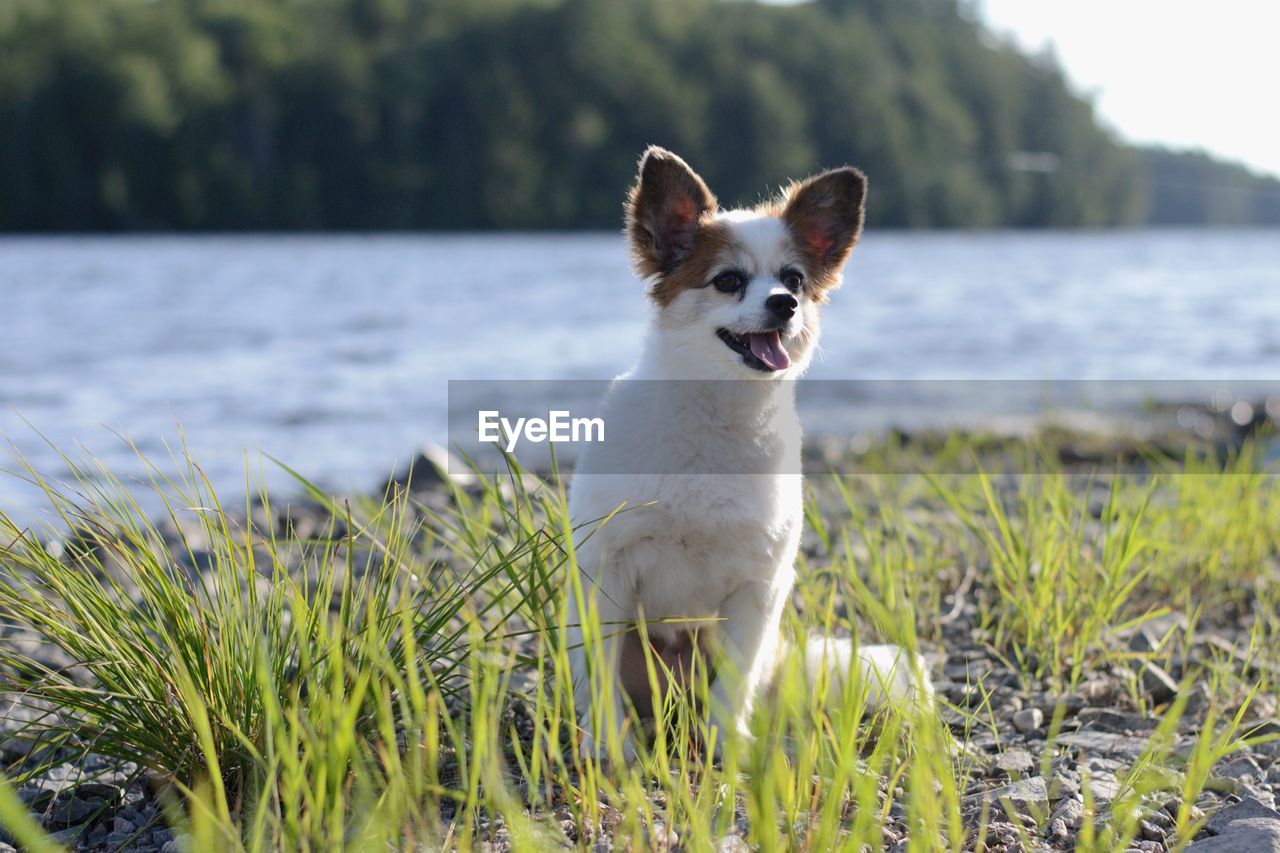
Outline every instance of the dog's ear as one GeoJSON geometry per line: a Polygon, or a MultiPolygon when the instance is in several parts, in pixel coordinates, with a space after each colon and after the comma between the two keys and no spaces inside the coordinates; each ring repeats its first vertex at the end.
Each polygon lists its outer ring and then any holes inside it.
{"type": "Polygon", "coordinates": [[[791,188],[781,217],[805,257],[811,273],[821,280],[830,277],[846,261],[862,230],[867,182],[862,172],[849,166],[820,173],[791,188]]]}
{"type": "Polygon", "coordinates": [[[641,157],[637,181],[630,192],[626,208],[626,224],[634,260],[638,271],[645,277],[669,273],[685,259],[691,250],[700,219],[717,208],[716,199],[699,176],[678,156],[660,147],[650,146],[641,157]]]}

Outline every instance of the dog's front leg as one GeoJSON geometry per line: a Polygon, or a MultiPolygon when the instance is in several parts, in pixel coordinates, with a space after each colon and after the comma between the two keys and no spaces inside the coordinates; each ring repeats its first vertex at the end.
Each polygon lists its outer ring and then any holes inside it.
{"type": "Polygon", "coordinates": [[[605,757],[607,740],[599,736],[608,726],[619,726],[623,731],[621,745],[622,757],[630,762],[636,755],[633,739],[627,723],[627,712],[619,676],[620,649],[622,636],[635,620],[634,594],[604,572],[598,583],[590,583],[584,575],[581,593],[586,610],[581,609],[577,594],[571,594],[566,626],[575,704],[582,733],[579,748],[582,755],[599,759],[605,757]]]}
{"type": "Polygon", "coordinates": [[[748,723],[755,698],[771,674],[776,662],[780,639],[780,620],[786,596],[772,586],[761,583],[747,583],[735,590],[721,607],[719,629],[721,653],[711,694],[710,725],[716,730],[716,750],[719,754],[724,748],[724,739],[731,732],[745,739],[750,739],[748,723]]]}

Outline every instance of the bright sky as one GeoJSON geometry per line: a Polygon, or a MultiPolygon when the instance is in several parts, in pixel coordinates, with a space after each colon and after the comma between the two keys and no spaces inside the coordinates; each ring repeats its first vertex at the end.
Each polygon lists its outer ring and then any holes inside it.
{"type": "Polygon", "coordinates": [[[1102,119],[1131,141],[1203,148],[1215,154],[1280,176],[1280,3],[1275,0],[979,0],[985,21],[997,32],[1012,33],[1021,45],[1034,50],[1050,43],[1078,91],[1093,94],[1102,119]]]}

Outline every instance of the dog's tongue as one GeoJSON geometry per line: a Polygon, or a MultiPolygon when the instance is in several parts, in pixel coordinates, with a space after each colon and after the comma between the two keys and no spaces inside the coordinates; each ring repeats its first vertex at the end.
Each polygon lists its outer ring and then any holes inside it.
{"type": "Polygon", "coordinates": [[[776,371],[784,370],[790,366],[790,359],[781,342],[779,332],[775,330],[761,333],[754,333],[746,335],[752,354],[771,370],[776,371]]]}

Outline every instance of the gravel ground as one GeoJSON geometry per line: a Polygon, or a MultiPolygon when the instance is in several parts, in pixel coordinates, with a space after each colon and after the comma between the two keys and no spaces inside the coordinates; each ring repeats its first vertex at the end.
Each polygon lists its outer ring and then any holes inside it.
{"type": "MultiPolygon", "coordinates": [[[[1202,660],[1236,656],[1249,639],[1242,613],[1227,608],[1202,615],[1192,642],[1163,667],[1140,660],[1091,672],[1073,693],[1056,693],[1049,684],[1032,682],[993,653],[989,638],[978,626],[976,604],[953,595],[946,602],[941,641],[924,646],[948,722],[975,770],[962,810],[975,827],[983,814],[991,815],[986,838],[987,850],[1071,850],[1082,826],[1107,820],[1112,799],[1120,794],[1120,779],[1143,750],[1157,723],[1135,700],[1135,693],[1150,708],[1173,700],[1185,669],[1202,660]],[[1091,794],[1092,810],[1085,805],[1085,786],[1091,794]],[[1060,720],[1051,746],[1050,735],[1055,718],[1060,720]]],[[[55,838],[75,850],[173,853],[184,845],[165,824],[158,798],[161,785],[132,768],[94,755],[56,754],[53,768],[21,783],[19,794],[55,838]]],[[[1210,817],[1189,851],[1280,851],[1280,744],[1279,740],[1234,753],[1214,768],[1208,788],[1193,804],[1194,813],[1210,817]]],[[[1166,794],[1144,803],[1151,808],[1131,849],[1155,853],[1166,850],[1167,833],[1182,802],[1166,794]]],[[[28,741],[10,736],[32,713],[6,702],[0,714],[0,759],[14,778],[33,749],[28,741]]],[[[327,521],[317,506],[298,502],[280,517],[255,521],[302,534],[324,529],[327,521]]],[[[593,849],[609,849],[609,826],[579,827],[567,813],[539,815],[548,823],[560,825],[568,842],[593,841],[593,849]]],[[[1175,615],[1114,638],[1137,655],[1156,649],[1162,635],[1182,617],[1175,615]]],[[[1177,730],[1177,750],[1188,751],[1203,727],[1208,703],[1199,691],[1188,698],[1187,711],[1177,730]]],[[[1249,708],[1246,728],[1280,736],[1280,712],[1275,695],[1258,695],[1249,708]]],[[[906,850],[906,816],[895,805],[883,830],[886,850],[906,850]]],[[[422,500],[438,507],[448,499],[436,479],[419,476],[413,486],[422,500]]],[[[33,646],[28,638],[11,633],[3,642],[26,645],[27,653],[52,665],[66,665],[56,651],[33,646]]],[[[681,849],[679,826],[656,832],[649,840],[653,849],[681,849]]],[[[501,849],[505,833],[497,819],[481,833],[501,849]]],[[[720,851],[747,850],[741,835],[723,837],[720,851]]],[[[821,458],[842,451],[825,444],[814,451],[821,458]]],[[[739,809],[739,827],[745,832],[746,813],[739,809]]],[[[0,851],[13,849],[1,833],[0,851]]],[[[1261,663],[1240,661],[1241,669],[1261,663]]]]}

